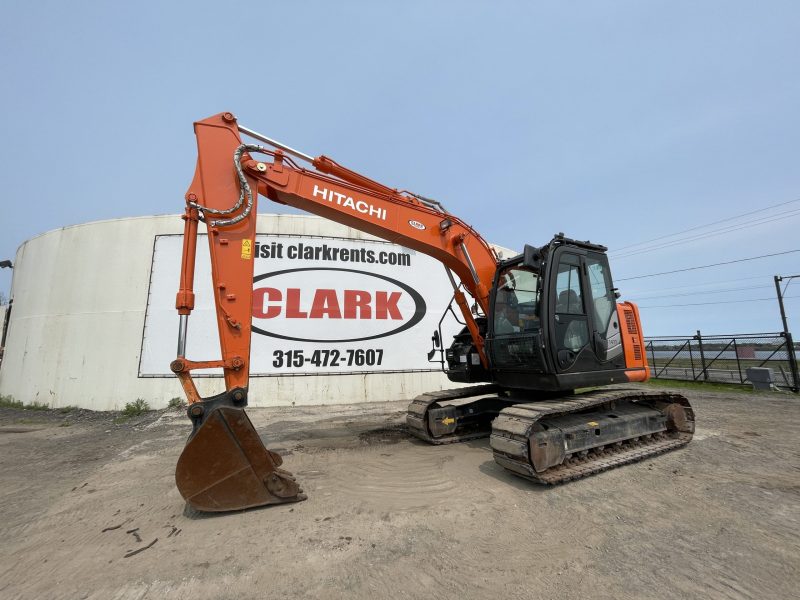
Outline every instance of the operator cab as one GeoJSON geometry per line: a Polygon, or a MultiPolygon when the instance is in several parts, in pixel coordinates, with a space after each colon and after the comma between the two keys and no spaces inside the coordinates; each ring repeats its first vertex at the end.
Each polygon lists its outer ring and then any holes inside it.
{"type": "Polygon", "coordinates": [[[616,291],[612,283],[605,246],[567,239],[560,233],[547,245],[537,248],[526,245],[524,253],[499,265],[492,291],[490,317],[487,324],[486,347],[493,380],[504,387],[527,390],[566,390],[612,382],[616,376],[622,382],[625,365],[616,307],[616,291]]]}

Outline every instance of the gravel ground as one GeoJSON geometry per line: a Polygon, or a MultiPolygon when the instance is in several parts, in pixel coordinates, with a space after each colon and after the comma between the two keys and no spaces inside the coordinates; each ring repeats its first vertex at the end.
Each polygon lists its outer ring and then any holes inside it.
{"type": "Polygon", "coordinates": [[[285,455],[284,467],[296,474],[310,498],[306,502],[209,516],[187,509],[173,484],[174,465],[190,428],[182,413],[162,411],[118,422],[119,414],[0,409],[0,598],[154,599],[169,598],[403,598],[795,598],[800,581],[800,398],[790,395],[682,391],[694,405],[699,423],[694,441],[683,449],[551,489],[509,476],[493,462],[487,439],[435,448],[408,437],[401,426],[406,403],[248,410],[252,420],[269,447],[285,455]]]}

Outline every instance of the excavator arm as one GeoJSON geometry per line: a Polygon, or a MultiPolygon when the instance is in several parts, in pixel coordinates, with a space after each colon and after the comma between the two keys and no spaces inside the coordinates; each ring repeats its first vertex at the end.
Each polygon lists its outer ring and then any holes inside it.
{"type": "Polygon", "coordinates": [[[324,156],[312,157],[239,125],[232,113],[222,113],[195,123],[198,152],[196,171],[186,197],[184,240],[180,285],[175,304],[180,318],[177,358],[170,365],[183,387],[189,403],[188,412],[194,428],[176,468],[176,481],[184,499],[200,510],[218,511],[301,500],[305,497],[292,476],[280,468],[281,457],[265,449],[246,414],[250,355],[256,212],[258,195],[329,219],[434,257],[443,263],[454,288],[454,295],[485,368],[487,364],[482,336],[468,301],[453,279],[454,272],[485,315],[489,313],[489,293],[497,266],[497,257],[487,242],[467,224],[446,211],[439,203],[407,192],[399,192],[344,167],[324,156]],[[186,357],[188,318],[194,307],[193,278],[200,220],[206,223],[222,358],[197,362],[186,357]],[[226,391],[211,398],[201,398],[191,376],[192,369],[223,368],[226,391]],[[269,145],[243,144],[240,132],[269,145]],[[298,160],[306,162],[311,168],[300,167],[298,160]]]}

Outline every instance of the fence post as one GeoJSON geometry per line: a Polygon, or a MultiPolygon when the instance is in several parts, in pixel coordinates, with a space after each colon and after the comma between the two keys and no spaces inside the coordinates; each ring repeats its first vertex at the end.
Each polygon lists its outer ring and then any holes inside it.
{"type": "MultiPolygon", "coordinates": [[[[800,377],[798,377],[798,371],[797,358],[794,349],[794,345],[791,334],[789,330],[783,302],[783,294],[779,283],[785,278],[780,276],[776,275],[774,279],[783,327],[784,337],[787,343],[788,356],[793,380],[793,386],[792,391],[796,393],[800,392],[800,377]]],[[[786,277],[789,281],[800,276],[794,275],[786,277]]]]}
{"type": "Polygon", "coordinates": [[[736,360],[737,366],[737,370],[741,384],[744,384],[744,378],[742,375],[741,364],[739,355],[738,347],[735,336],[733,339],[733,343],[736,360]]]}
{"type": "Polygon", "coordinates": [[[701,333],[698,329],[695,336],[698,341],[699,349],[700,353],[702,373],[704,380],[708,381],[709,377],[707,372],[703,346],[701,333]]]}
{"type": "Polygon", "coordinates": [[[793,382],[792,392],[796,393],[800,392],[800,376],[798,372],[798,367],[797,358],[794,349],[794,344],[792,336],[790,332],[784,331],[788,350],[788,355],[793,382]]]}
{"type": "Polygon", "coordinates": [[[649,343],[650,347],[652,364],[652,371],[655,375],[653,376],[657,378],[657,371],[656,359],[654,349],[654,345],[652,340],[651,339],[649,343]]]}

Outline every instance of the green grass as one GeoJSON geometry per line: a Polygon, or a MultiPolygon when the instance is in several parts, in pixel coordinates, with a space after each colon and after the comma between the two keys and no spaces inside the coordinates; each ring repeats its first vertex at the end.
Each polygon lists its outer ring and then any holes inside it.
{"type": "Polygon", "coordinates": [[[59,413],[64,414],[68,414],[77,410],[79,410],[79,407],[71,405],[61,407],[57,409],[59,413]]]}
{"type": "Polygon", "coordinates": [[[138,398],[133,402],[126,403],[125,407],[122,411],[122,415],[128,418],[139,416],[151,410],[149,405],[145,400],[138,398]]]}
{"type": "Polygon", "coordinates": [[[49,410],[50,406],[48,404],[35,401],[26,405],[21,401],[16,400],[11,396],[0,396],[0,407],[19,409],[40,411],[45,410],[49,410]]]}
{"type": "Polygon", "coordinates": [[[13,408],[20,409],[24,408],[23,402],[15,400],[12,396],[0,396],[0,407],[13,408]]]}
{"type": "Polygon", "coordinates": [[[143,398],[138,398],[133,402],[126,403],[125,407],[121,412],[120,416],[114,419],[114,424],[120,424],[134,417],[140,416],[151,410],[149,404],[143,398]]]}
{"type": "Polygon", "coordinates": [[[703,391],[735,392],[752,394],[753,393],[774,393],[769,391],[754,391],[751,385],[747,384],[733,384],[698,381],[691,381],[668,379],[650,379],[646,384],[656,387],[662,387],[688,389],[703,391]]]}
{"type": "Polygon", "coordinates": [[[138,398],[132,402],[127,402],[118,417],[114,419],[114,423],[123,423],[129,419],[140,416],[147,412],[150,412],[150,405],[146,402],[148,401],[141,398],[138,398]]]}
{"type": "Polygon", "coordinates": [[[179,397],[174,397],[169,400],[167,408],[174,410],[183,410],[186,406],[186,402],[183,398],[179,397]]]}
{"type": "Polygon", "coordinates": [[[35,410],[37,411],[50,410],[50,406],[45,403],[40,403],[36,401],[28,404],[23,407],[27,410],[35,410]]]}

